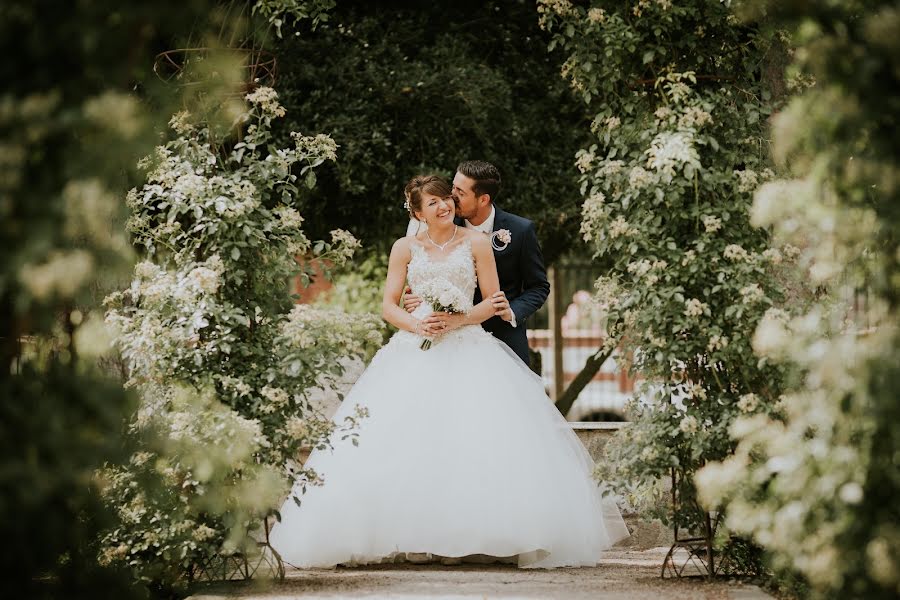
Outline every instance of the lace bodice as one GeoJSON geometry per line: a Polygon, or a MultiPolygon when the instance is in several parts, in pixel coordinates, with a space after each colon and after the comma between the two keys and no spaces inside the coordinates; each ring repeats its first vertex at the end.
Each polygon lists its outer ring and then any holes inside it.
{"type": "MultiPolygon", "coordinates": [[[[467,300],[467,304],[462,307],[465,312],[473,308],[472,300],[476,287],[476,273],[470,240],[465,240],[448,253],[445,258],[438,260],[432,258],[420,243],[414,240],[411,244],[411,251],[412,257],[408,266],[408,280],[414,294],[421,295],[421,291],[425,284],[436,279],[445,279],[462,291],[464,296],[467,300]]],[[[424,303],[413,313],[416,317],[431,312],[431,307],[424,303]]]]}
{"type": "MultiPolygon", "coordinates": [[[[473,299],[477,283],[475,266],[470,240],[464,240],[442,259],[433,259],[418,241],[412,240],[411,245],[411,259],[407,268],[407,278],[413,294],[421,296],[422,289],[432,282],[445,280],[451,283],[461,291],[465,299],[462,309],[467,312],[473,308],[473,299]]],[[[473,344],[498,344],[515,359],[515,356],[509,348],[486,331],[479,325],[465,325],[435,338],[434,343],[446,348],[462,350],[466,348],[471,349],[473,344]]],[[[407,345],[418,348],[424,337],[402,329],[394,334],[388,344],[381,349],[373,359],[370,368],[380,362],[383,353],[395,345],[407,345]]],[[[420,319],[432,313],[432,307],[426,302],[422,302],[411,314],[420,319]]]]}

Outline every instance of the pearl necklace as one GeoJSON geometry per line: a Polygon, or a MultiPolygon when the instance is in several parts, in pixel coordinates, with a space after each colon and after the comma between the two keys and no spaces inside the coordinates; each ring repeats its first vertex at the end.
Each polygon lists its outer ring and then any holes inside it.
{"type": "Polygon", "coordinates": [[[443,244],[439,244],[434,241],[426,229],[426,233],[425,231],[426,236],[431,243],[441,251],[454,240],[458,230],[458,225],[455,225],[455,228],[453,234],[449,240],[443,244]]]}

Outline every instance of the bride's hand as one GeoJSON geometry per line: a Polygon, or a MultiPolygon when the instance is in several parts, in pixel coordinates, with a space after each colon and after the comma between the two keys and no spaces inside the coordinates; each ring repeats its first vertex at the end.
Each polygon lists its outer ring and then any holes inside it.
{"type": "Polygon", "coordinates": [[[465,324],[465,315],[458,313],[434,312],[428,317],[435,317],[438,321],[438,331],[442,334],[455,330],[465,324]]]}
{"type": "Polygon", "coordinates": [[[446,313],[439,313],[433,312],[421,320],[419,324],[418,332],[427,337],[436,337],[442,334],[446,331],[446,321],[445,317],[446,313]]]}

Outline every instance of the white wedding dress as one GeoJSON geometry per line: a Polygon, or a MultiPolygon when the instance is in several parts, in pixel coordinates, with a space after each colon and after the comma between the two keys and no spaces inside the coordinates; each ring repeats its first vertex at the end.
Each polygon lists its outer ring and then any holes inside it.
{"type": "MultiPolygon", "coordinates": [[[[592,476],[593,461],[545,392],[540,378],[533,374],[509,348],[478,326],[466,326],[442,336],[425,352],[419,348],[422,338],[401,330],[379,351],[333,417],[339,422],[361,404],[370,412],[358,428],[358,448],[347,441],[335,441],[333,450],[314,450],[306,463],[324,477],[324,486],[308,488],[299,506],[289,497],[281,510],[282,521],[274,526],[270,542],[288,564],[303,568],[379,562],[398,559],[412,553],[444,557],[484,556],[514,558],[521,567],[594,566],[605,549],[629,534],[614,500],[602,497],[592,476]]],[[[477,284],[470,243],[459,244],[443,261],[434,260],[414,241],[407,277],[414,293],[433,278],[447,278],[471,297],[477,284]]],[[[431,309],[424,304],[415,311],[419,317],[431,309]]]]}

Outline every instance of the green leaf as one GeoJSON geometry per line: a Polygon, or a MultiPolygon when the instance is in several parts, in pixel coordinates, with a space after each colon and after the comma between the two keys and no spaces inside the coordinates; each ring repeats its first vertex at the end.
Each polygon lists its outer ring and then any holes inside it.
{"type": "Polygon", "coordinates": [[[241,254],[241,250],[237,247],[233,247],[230,254],[231,258],[236,261],[240,258],[241,254]]]}

